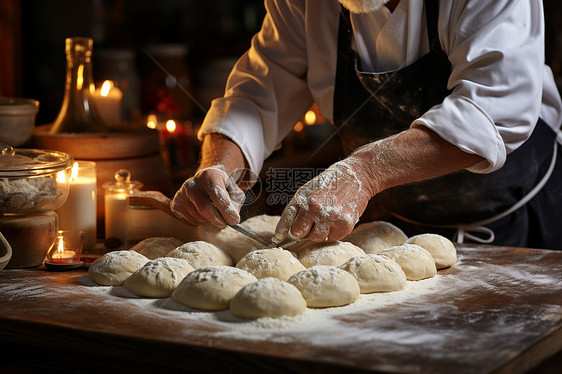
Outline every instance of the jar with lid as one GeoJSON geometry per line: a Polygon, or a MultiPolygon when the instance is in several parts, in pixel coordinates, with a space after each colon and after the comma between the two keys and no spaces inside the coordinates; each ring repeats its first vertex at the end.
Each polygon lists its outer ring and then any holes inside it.
{"type": "Polygon", "coordinates": [[[81,37],[73,37],[65,39],[65,48],[67,67],[64,97],[61,109],[50,130],[50,134],[65,133],[93,133],[108,132],[108,128],[99,114],[92,96],[95,91],[93,76],[92,60],[93,42],[91,38],[81,37]]]}
{"type": "Polygon", "coordinates": [[[127,235],[129,223],[128,204],[128,196],[138,190],[144,185],[140,181],[131,181],[131,174],[128,170],[120,169],[115,174],[115,182],[108,182],[103,184],[104,191],[105,195],[104,199],[105,207],[105,235],[106,241],[110,239],[122,244],[127,243],[127,235]]]}

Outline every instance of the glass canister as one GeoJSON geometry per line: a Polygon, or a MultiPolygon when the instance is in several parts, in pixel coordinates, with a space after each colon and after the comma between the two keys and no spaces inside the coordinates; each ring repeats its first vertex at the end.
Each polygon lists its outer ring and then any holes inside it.
{"type": "Polygon", "coordinates": [[[118,239],[122,244],[126,242],[129,222],[128,205],[128,196],[142,187],[142,183],[138,181],[132,181],[130,171],[122,169],[115,172],[115,182],[108,182],[103,185],[105,194],[105,236],[106,240],[111,239],[118,239]]]}
{"type": "Polygon", "coordinates": [[[73,37],[65,39],[65,49],[67,65],[65,91],[61,109],[50,130],[50,134],[65,133],[91,133],[108,132],[108,128],[99,114],[92,96],[95,91],[93,76],[92,60],[93,42],[92,38],[78,37],[73,37]]]}

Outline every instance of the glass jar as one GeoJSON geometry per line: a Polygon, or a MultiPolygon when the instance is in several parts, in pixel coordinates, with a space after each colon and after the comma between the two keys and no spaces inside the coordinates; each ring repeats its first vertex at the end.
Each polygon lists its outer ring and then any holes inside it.
{"type": "Polygon", "coordinates": [[[108,128],[99,114],[92,96],[95,91],[93,76],[92,60],[93,42],[91,38],[79,37],[73,37],[65,39],[65,49],[67,65],[65,92],[61,109],[50,130],[50,134],[65,133],[91,133],[108,132],[108,128]]]}
{"type": "Polygon", "coordinates": [[[131,181],[131,173],[127,170],[121,169],[115,173],[115,182],[108,182],[103,185],[105,194],[104,200],[105,208],[105,236],[106,240],[110,239],[114,240],[117,239],[122,244],[126,243],[129,224],[128,203],[128,196],[142,187],[142,183],[138,181],[131,181]]]}

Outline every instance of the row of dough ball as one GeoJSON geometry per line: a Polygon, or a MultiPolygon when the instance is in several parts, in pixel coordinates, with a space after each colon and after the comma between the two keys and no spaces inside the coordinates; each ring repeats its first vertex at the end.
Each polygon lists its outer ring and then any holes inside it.
{"type": "MultiPolygon", "coordinates": [[[[361,293],[392,291],[404,288],[406,281],[406,276],[399,265],[385,256],[369,255],[351,257],[339,269],[332,266],[315,266],[306,270],[289,252],[281,249],[269,249],[251,252],[240,261],[237,268],[224,266],[207,267],[197,270],[186,260],[172,257],[158,258],[152,261],[135,251],[110,252],[92,265],[91,276],[97,283],[104,284],[119,285],[123,277],[125,287],[139,296],[162,297],[172,296],[175,301],[197,309],[215,310],[226,309],[232,298],[231,313],[236,316],[245,318],[274,317],[281,315],[294,315],[304,311],[303,307],[325,307],[349,304],[356,300],[361,293]],[[113,272],[115,277],[109,280],[102,277],[113,272]],[[291,285],[296,286],[301,296],[297,296],[291,285]],[[258,282],[254,287],[241,287],[258,282]],[[276,276],[283,279],[275,280],[271,276],[276,276]],[[259,282],[258,278],[271,280],[259,282]],[[126,272],[135,271],[127,277],[126,272]]],[[[427,272],[424,277],[435,275],[435,264],[432,272],[427,272]]],[[[400,260],[409,256],[397,256],[400,260]]],[[[173,252],[180,252],[177,247],[173,252]]],[[[411,250],[404,252],[416,252],[411,250]]]]}

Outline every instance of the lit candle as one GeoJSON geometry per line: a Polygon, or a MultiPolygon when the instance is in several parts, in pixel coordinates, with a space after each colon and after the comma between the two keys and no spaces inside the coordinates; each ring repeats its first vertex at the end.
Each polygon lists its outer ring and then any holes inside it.
{"type": "Polygon", "coordinates": [[[74,256],[75,258],[76,253],[75,251],[67,250],[64,249],[64,242],[62,237],[60,237],[58,242],[57,249],[52,253],[51,258],[52,262],[57,263],[70,263],[74,261],[74,256]]]}
{"type": "Polygon", "coordinates": [[[68,198],[61,208],[56,211],[59,217],[59,227],[64,230],[79,230],[85,232],[84,239],[84,249],[92,249],[96,243],[96,180],[95,162],[83,161],[79,161],[74,163],[71,174],[68,198]]]}
{"type": "Polygon", "coordinates": [[[108,124],[113,124],[121,122],[122,118],[122,101],[123,93],[119,88],[114,86],[112,81],[107,80],[103,83],[101,88],[95,90],[94,97],[97,109],[104,121],[108,124]]]}

